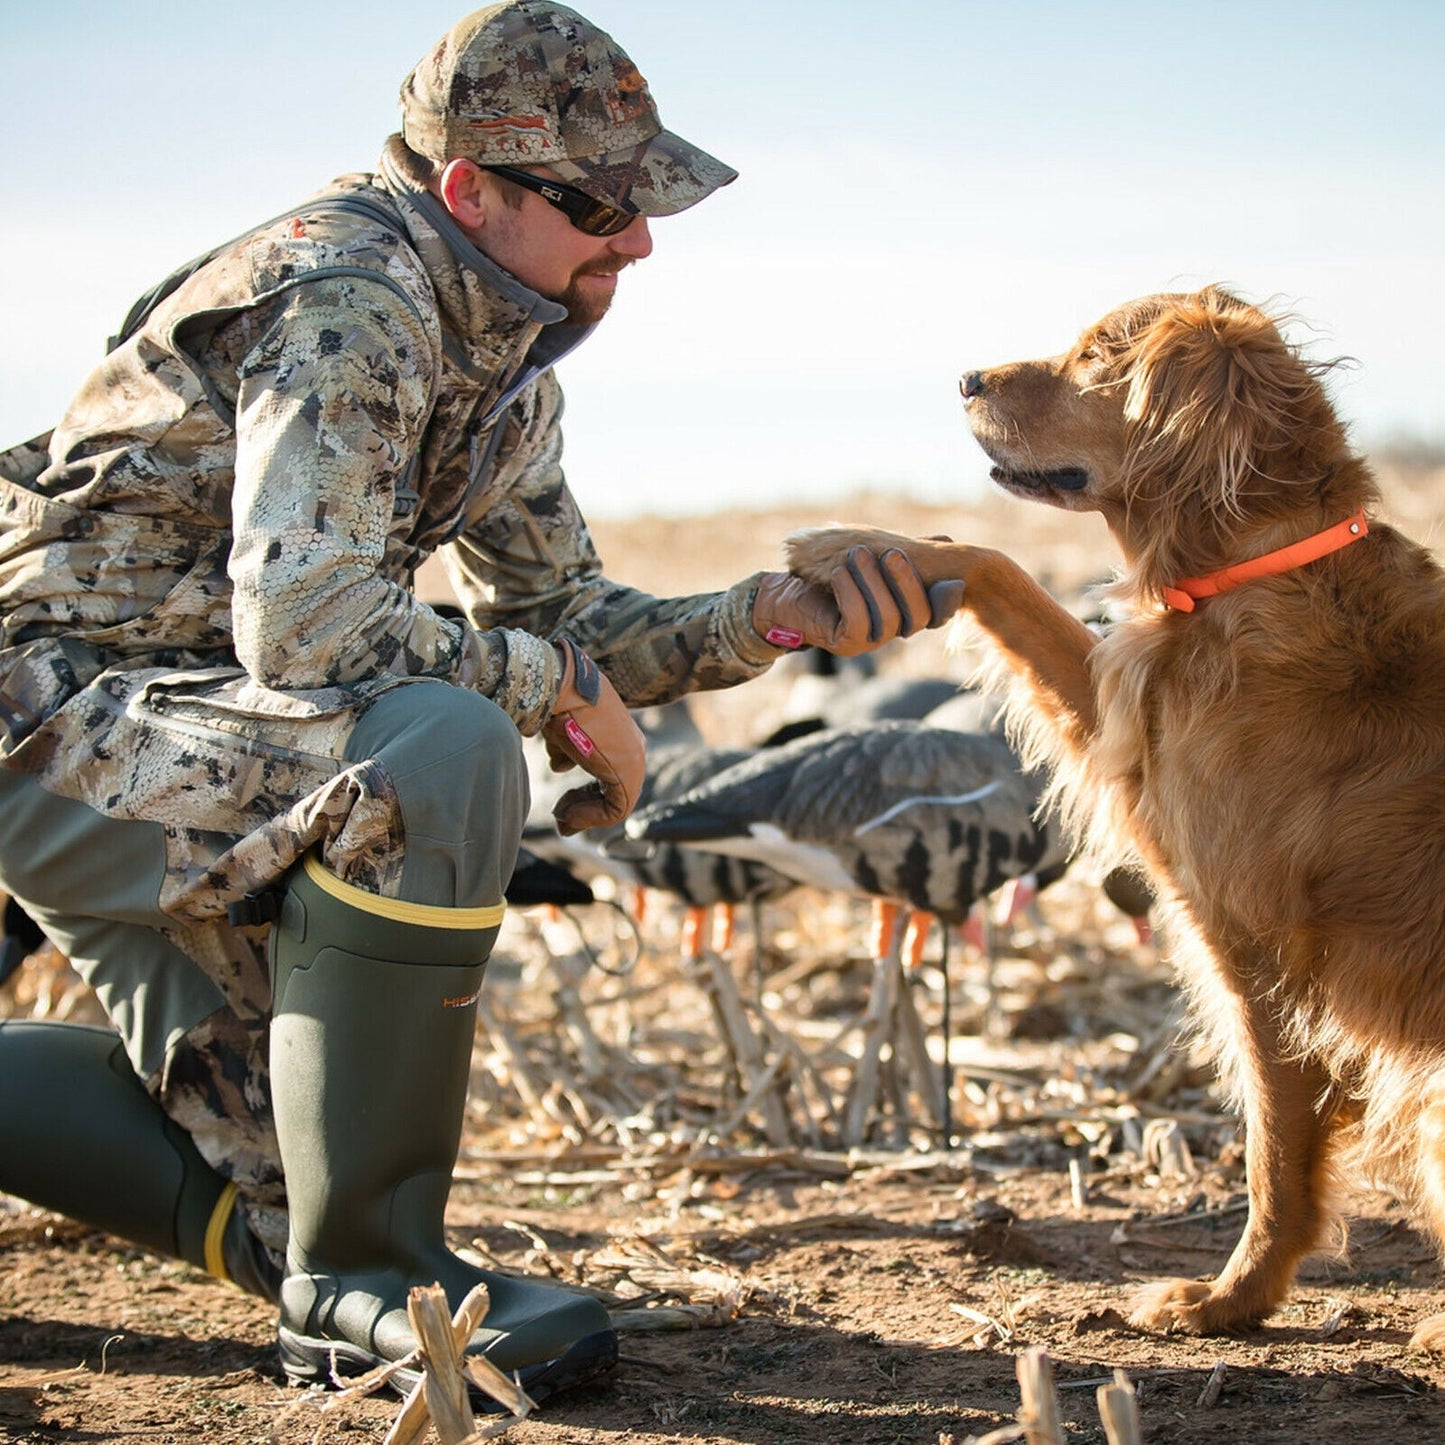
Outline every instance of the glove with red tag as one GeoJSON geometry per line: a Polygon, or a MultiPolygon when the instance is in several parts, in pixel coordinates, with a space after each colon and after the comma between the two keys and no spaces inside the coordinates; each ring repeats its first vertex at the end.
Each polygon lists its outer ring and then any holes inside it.
{"type": "Polygon", "coordinates": [[[596,781],[563,794],[552,810],[559,831],[563,835],[622,822],[635,805],[643,783],[645,767],[645,743],[640,730],[613,687],[594,662],[568,639],[554,643],[563,665],[562,680],[551,717],[541,730],[552,768],[561,772],[580,764],[596,781]]]}
{"type": "Polygon", "coordinates": [[[957,611],[962,601],[962,584],[944,582],[927,589],[907,554],[891,548],[878,557],[865,546],[851,548],[845,564],[831,573],[832,593],[788,573],[762,573],[752,615],[754,630],[772,645],[793,648],[811,645],[844,657],[858,655],[927,627],[938,627],[957,611]]]}

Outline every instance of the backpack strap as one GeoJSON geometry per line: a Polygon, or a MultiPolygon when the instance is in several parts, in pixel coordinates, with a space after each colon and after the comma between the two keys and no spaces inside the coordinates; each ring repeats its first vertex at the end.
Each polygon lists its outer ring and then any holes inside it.
{"type": "Polygon", "coordinates": [[[184,263],[136,300],[126,315],[117,333],[108,339],[106,350],[108,355],[130,339],[144,324],[157,307],[192,276],[222,253],[251,235],[257,234],[284,220],[318,210],[348,212],[396,229],[400,225],[399,218],[380,204],[351,193],[334,193],[314,198],[290,209],[214,247],[184,263]]]}

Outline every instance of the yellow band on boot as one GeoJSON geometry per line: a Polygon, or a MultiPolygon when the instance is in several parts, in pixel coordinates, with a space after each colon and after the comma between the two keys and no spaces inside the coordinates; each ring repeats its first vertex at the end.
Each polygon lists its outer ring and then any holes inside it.
{"type": "Polygon", "coordinates": [[[353,908],[396,922],[452,930],[486,929],[500,926],[506,913],[506,903],[466,908],[452,908],[385,898],[348,884],[326,869],[315,854],[311,852],[304,860],[305,873],[322,891],[353,908]]]}
{"type": "Polygon", "coordinates": [[[206,1272],[227,1283],[234,1283],[226,1264],[223,1247],[224,1234],[233,1211],[238,1191],[235,1182],[227,1182],[217,1200],[210,1217],[204,1237],[204,1259],[206,1272]]]}

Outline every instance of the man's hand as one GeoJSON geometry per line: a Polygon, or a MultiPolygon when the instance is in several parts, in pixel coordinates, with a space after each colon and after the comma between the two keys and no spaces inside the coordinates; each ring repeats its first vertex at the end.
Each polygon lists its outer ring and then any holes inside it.
{"type": "Polygon", "coordinates": [[[928,590],[905,552],[891,548],[878,557],[861,545],[850,550],[845,564],[831,572],[831,593],[787,573],[763,573],[752,615],[754,630],[770,644],[791,648],[811,645],[841,656],[855,656],[922,629],[940,626],[962,605],[962,584],[943,582],[928,590]]]}
{"type": "Polygon", "coordinates": [[[552,715],[541,730],[553,770],[565,771],[578,764],[597,781],[564,793],[552,810],[559,832],[565,836],[587,829],[620,823],[634,808],[645,776],[645,743],[641,732],[609,681],[586,654],[566,639],[554,644],[563,663],[562,681],[552,715]]]}

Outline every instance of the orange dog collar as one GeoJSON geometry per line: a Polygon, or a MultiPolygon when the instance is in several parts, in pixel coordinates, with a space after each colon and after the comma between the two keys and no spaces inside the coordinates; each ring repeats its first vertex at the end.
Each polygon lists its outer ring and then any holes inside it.
{"type": "Polygon", "coordinates": [[[1201,578],[1182,579],[1175,586],[1163,588],[1163,600],[1172,609],[1182,612],[1193,612],[1196,601],[1230,590],[1247,581],[1283,573],[1339,550],[1369,534],[1362,507],[1354,516],[1309,538],[1251,560],[1222,569],[1201,578]]]}

